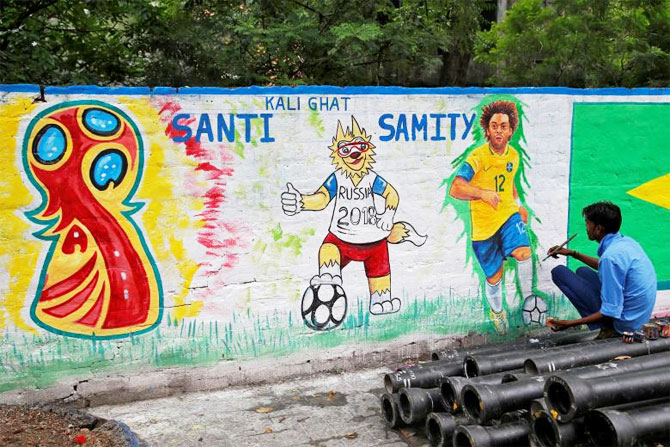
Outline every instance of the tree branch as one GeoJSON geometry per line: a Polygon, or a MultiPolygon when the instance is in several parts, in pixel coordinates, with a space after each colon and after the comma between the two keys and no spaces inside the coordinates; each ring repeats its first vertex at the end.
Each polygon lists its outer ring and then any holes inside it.
{"type": "Polygon", "coordinates": [[[46,0],[44,3],[40,2],[34,3],[26,10],[22,13],[15,19],[13,23],[5,27],[0,28],[3,31],[10,31],[18,28],[22,26],[26,19],[43,9],[47,8],[58,2],[58,0],[46,0]]]}
{"type": "Polygon", "coordinates": [[[6,51],[9,45],[9,39],[10,33],[7,32],[9,31],[20,28],[28,18],[36,13],[53,5],[59,1],[57,0],[47,0],[43,2],[32,3],[29,8],[19,15],[12,23],[5,27],[0,28],[3,34],[2,39],[0,42],[0,51],[2,52],[6,51]]]}
{"type": "Polygon", "coordinates": [[[310,6],[296,0],[290,0],[294,3],[302,7],[303,8],[308,10],[316,14],[318,14],[320,23],[324,17],[324,14],[310,6]]]}

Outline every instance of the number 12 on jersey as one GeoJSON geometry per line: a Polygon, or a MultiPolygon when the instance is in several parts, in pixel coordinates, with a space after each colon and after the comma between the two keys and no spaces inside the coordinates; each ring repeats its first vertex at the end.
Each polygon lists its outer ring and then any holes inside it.
{"type": "Polygon", "coordinates": [[[505,176],[501,174],[495,176],[495,191],[498,192],[503,192],[504,190],[505,176]]]}

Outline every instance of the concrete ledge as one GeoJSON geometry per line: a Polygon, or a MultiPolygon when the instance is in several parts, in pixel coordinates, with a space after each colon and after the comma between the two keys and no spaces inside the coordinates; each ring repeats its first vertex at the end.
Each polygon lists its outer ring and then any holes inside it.
{"type": "Polygon", "coordinates": [[[370,345],[342,346],[325,351],[296,353],[282,357],[272,357],[235,361],[226,361],[209,366],[169,368],[146,371],[137,370],[125,373],[100,375],[84,375],[61,380],[53,386],[42,389],[13,390],[0,394],[0,403],[17,404],[49,403],[64,404],[80,408],[158,398],[185,393],[222,389],[230,386],[269,383],[309,376],[325,372],[348,372],[366,368],[400,365],[419,360],[429,360],[432,351],[487,342],[487,337],[475,334],[467,336],[453,336],[438,338],[434,335],[418,336],[414,334],[378,346],[370,345]]]}
{"type": "MultiPolygon", "coordinates": [[[[342,346],[321,351],[309,351],[278,357],[270,357],[224,361],[215,365],[158,369],[146,371],[137,370],[115,374],[92,374],[76,376],[61,380],[54,385],[43,389],[28,389],[8,391],[0,394],[0,403],[19,404],[51,403],[68,405],[81,408],[159,398],[185,393],[223,389],[231,386],[273,383],[323,373],[349,372],[367,368],[392,367],[420,360],[430,360],[430,354],[434,351],[484,343],[488,338],[480,334],[470,334],[466,336],[444,336],[412,334],[380,345],[364,344],[342,346]]],[[[659,291],[654,317],[670,316],[670,291],[659,291]]]]}

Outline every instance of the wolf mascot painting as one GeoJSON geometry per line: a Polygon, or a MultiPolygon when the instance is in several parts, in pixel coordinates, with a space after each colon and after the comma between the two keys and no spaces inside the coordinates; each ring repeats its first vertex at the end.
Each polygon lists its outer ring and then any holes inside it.
{"type": "Polygon", "coordinates": [[[392,296],[388,243],[394,244],[408,241],[417,246],[423,245],[427,237],[420,235],[408,222],[393,222],[399,202],[399,196],[395,188],[373,170],[375,144],[371,144],[371,138],[352,116],[352,127],[345,130],[339,120],[336,134],[330,146],[332,162],[336,168],[314,194],[301,194],[290,182],[281,196],[283,213],[291,216],[304,211],[317,211],[325,209],[331,201],[335,202],[329,231],[319,250],[319,274],[313,277],[303,296],[302,313],[305,324],[314,330],[329,330],[341,324],[346,314],[346,298],[342,285],[341,269],[352,261],[363,261],[370,294],[369,312],[374,315],[398,312],[401,306],[401,300],[392,296]]]}

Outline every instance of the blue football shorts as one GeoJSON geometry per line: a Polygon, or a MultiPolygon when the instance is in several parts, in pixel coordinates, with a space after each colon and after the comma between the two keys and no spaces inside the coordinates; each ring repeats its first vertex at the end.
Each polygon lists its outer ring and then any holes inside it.
{"type": "Polygon", "coordinates": [[[472,241],[472,246],[476,256],[487,278],[492,277],[501,267],[504,260],[517,248],[522,247],[530,246],[529,239],[527,233],[526,226],[523,222],[519,213],[515,213],[488,239],[480,241],[472,241]]]}

